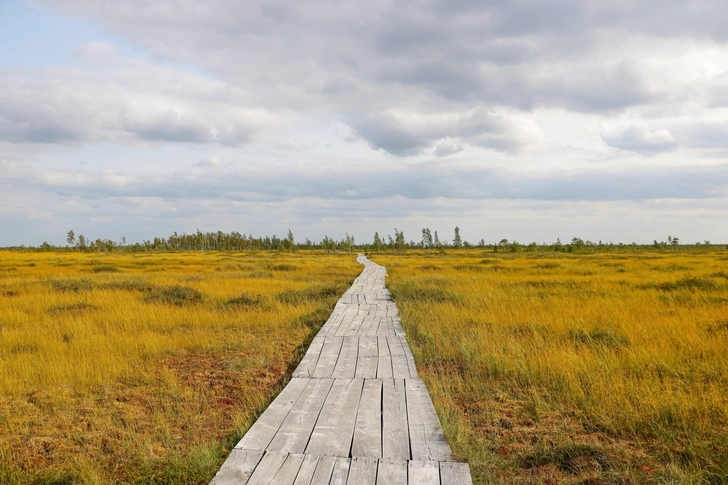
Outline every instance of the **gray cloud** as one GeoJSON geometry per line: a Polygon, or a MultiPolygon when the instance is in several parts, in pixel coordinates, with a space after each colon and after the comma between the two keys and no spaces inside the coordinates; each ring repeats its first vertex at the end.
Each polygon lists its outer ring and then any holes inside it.
{"type": "Polygon", "coordinates": [[[31,187],[64,196],[97,199],[120,197],[149,197],[165,199],[208,199],[254,201],[280,201],[301,198],[323,198],[359,201],[398,196],[408,199],[454,198],[459,199],[502,199],[611,201],[661,199],[696,199],[728,196],[728,165],[693,167],[689,169],[665,168],[660,170],[640,169],[627,173],[603,169],[585,171],[555,170],[524,175],[515,171],[430,161],[407,166],[372,169],[351,167],[290,168],[279,171],[270,171],[221,169],[220,173],[192,172],[123,174],[108,172],[88,172],[65,170],[41,171],[17,164],[0,161],[0,184],[31,187]]]}
{"type": "MultiPolygon", "coordinates": [[[[286,113],[274,114],[250,105],[245,95],[229,85],[180,70],[132,60],[118,55],[115,60],[123,64],[118,67],[89,70],[54,68],[37,71],[28,70],[18,72],[0,71],[0,140],[15,143],[59,143],[63,144],[102,143],[165,142],[238,146],[248,143],[260,129],[282,121],[286,113]]],[[[94,43],[94,51],[99,49],[98,43],[94,43]]]]}
{"type": "Polygon", "coordinates": [[[450,140],[443,140],[434,148],[433,154],[438,157],[443,157],[457,153],[463,151],[463,146],[450,140]]]}
{"type": "Polygon", "coordinates": [[[653,155],[674,150],[680,147],[703,150],[728,150],[728,122],[701,122],[671,122],[668,128],[657,129],[653,130],[645,126],[633,126],[623,129],[612,130],[606,129],[602,131],[601,138],[608,145],[618,149],[653,155]]]}
{"type": "MultiPolygon", "coordinates": [[[[677,55],[660,50],[667,40],[683,39],[687,50],[691,42],[726,42],[728,38],[722,22],[728,15],[728,6],[708,0],[692,0],[688,6],[680,0],[613,1],[583,2],[576,0],[520,0],[511,2],[423,1],[405,4],[380,0],[357,4],[323,1],[295,2],[289,0],[236,2],[221,0],[199,4],[167,0],[151,4],[141,0],[114,2],[39,0],[43,4],[94,19],[167,60],[196,65],[240,89],[255,93],[255,104],[271,111],[290,110],[306,115],[322,113],[346,120],[374,147],[396,155],[422,154],[436,139],[382,117],[382,112],[463,113],[477,106],[525,110],[556,108],[579,112],[610,114],[641,106],[653,107],[682,102],[694,94],[683,83],[667,84],[669,67],[644,62],[656,55],[677,55]]],[[[464,142],[510,152],[520,148],[521,143],[512,139],[494,141],[488,129],[464,142]]],[[[153,129],[152,135],[175,141],[178,134],[153,129]]],[[[202,135],[195,129],[188,135],[202,135]]],[[[459,136],[451,131],[443,136],[459,136]]]]}
{"type": "Polygon", "coordinates": [[[601,135],[602,140],[608,145],[618,149],[633,151],[641,153],[651,154],[668,151],[675,149],[677,144],[672,134],[667,129],[661,129],[653,131],[646,127],[632,126],[626,129],[610,131],[610,130],[603,131],[601,135]]]}
{"type": "Polygon", "coordinates": [[[484,108],[478,108],[459,113],[445,112],[428,113],[387,111],[376,113],[363,120],[355,120],[351,125],[362,138],[368,141],[372,148],[381,149],[396,155],[411,155],[423,153],[440,139],[453,138],[459,142],[506,152],[515,152],[530,144],[537,143],[541,137],[540,129],[534,123],[524,120],[517,120],[506,115],[498,114],[484,108]]]}

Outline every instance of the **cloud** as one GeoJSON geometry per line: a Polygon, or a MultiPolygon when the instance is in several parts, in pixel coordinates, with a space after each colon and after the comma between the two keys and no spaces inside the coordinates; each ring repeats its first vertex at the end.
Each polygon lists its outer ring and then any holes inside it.
{"type": "Polygon", "coordinates": [[[539,142],[542,136],[540,128],[531,120],[518,120],[506,114],[499,114],[485,108],[477,108],[462,112],[445,112],[425,113],[389,110],[372,114],[366,119],[353,121],[353,127],[359,136],[367,141],[371,147],[401,156],[422,154],[440,139],[451,138],[459,142],[510,153],[519,151],[527,146],[539,142]]]}
{"type": "MultiPolygon", "coordinates": [[[[115,60],[122,65],[88,70],[75,68],[50,68],[39,70],[0,70],[0,140],[18,144],[60,144],[113,143],[126,144],[143,142],[162,143],[213,144],[231,146],[241,146],[249,143],[260,129],[276,126],[285,127],[289,115],[283,112],[275,113],[250,105],[246,94],[227,84],[185,71],[120,56],[115,60]]],[[[92,50],[103,52],[102,43],[95,43],[92,50]]]]}
{"type": "Polygon", "coordinates": [[[200,160],[200,161],[195,164],[195,166],[200,167],[219,167],[223,165],[223,164],[220,158],[216,156],[210,156],[200,160]]]}
{"type": "Polygon", "coordinates": [[[463,151],[464,149],[462,145],[454,142],[451,140],[444,140],[435,147],[433,154],[438,157],[443,157],[457,153],[463,151]]]}
{"type": "Polygon", "coordinates": [[[330,166],[312,167],[290,166],[284,170],[260,171],[253,167],[243,169],[221,168],[214,171],[147,172],[135,174],[106,171],[40,170],[12,162],[0,162],[0,184],[41,190],[60,195],[92,200],[126,197],[178,200],[204,199],[250,201],[291,201],[300,198],[323,198],[362,202],[385,197],[399,197],[419,200],[440,198],[484,200],[489,199],[570,200],[608,201],[662,199],[696,199],[728,196],[728,172],[726,164],[684,168],[664,168],[658,172],[647,168],[625,173],[610,169],[533,171],[527,174],[511,169],[498,169],[463,163],[429,161],[403,166],[367,167],[354,165],[344,167],[330,166]]]}
{"type": "MultiPolygon", "coordinates": [[[[439,138],[461,136],[452,127],[430,126],[411,117],[446,117],[482,106],[494,112],[521,111],[524,119],[535,109],[562,109],[571,112],[612,115],[632,109],[666,110],[691,101],[704,102],[702,91],[718,80],[700,79],[701,66],[688,66],[696,75],[681,76],[682,56],[711,60],[712,50],[728,41],[721,19],[728,17],[728,6],[708,0],[693,0],[686,16],[684,2],[669,0],[579,2],[575,0],[492,2],[422,0],[406,4],[377,0],[358,5],[332,2],[296,2],[289,0],[236,2],[224,0],[181,8],[177,1],[163,0],[152,5],[143,1],[112,2],[40,0],[42,4],[99,21],[112,31],[149,51],[155,58],[196,67],[249,95],[245,100],[270,113],[291,112],[302,118],[320,116],[347,121],[372,147],[400,157],[426,153],[439,138]]],[[[179,138],[206,139],[196,120],[182,120],[192,123],[169,130],[164,126],[146,127],[134,136],[151,136],[175,143],[179,138]]],[[[511,153],[521,148],[524,141],[487,131],[462,142],[511,153]]],[[[219,143],[246,144],[262,125],[253,120],[252,124],[229,124],[228,140],[219,143]]],[[[106,47],[93,44],[86,47],[86,56],[96,59],[106,47]]],[[[157,115],[161,120],[172,120],[170,113],[189,107],[172,105],[157,115]]],[[[192,113],[225,133],[211,113],[192,113]]],[[[715,104],[723,98],[715,93],[715,104]]]]}
{"type": "Polygon", "coordinates": [[[621,130],[614,130],[604,129],[601,134],[602,140],[608,145],[615,148],[646,154],[653,154],[672,150],[676,148],[677,144],[672,134],[667,129],[650,130],[649,128],[641,126],[632,126],[621,130]]]}

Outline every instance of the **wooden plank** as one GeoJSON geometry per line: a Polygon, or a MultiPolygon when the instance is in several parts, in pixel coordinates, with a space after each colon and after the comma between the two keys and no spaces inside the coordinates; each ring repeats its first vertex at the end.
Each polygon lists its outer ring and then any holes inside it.
{"type": "Polygon", "coordinates": [[[412,378],[417,378],[418,376],[414,359],[411,350],[404,337],[399,337],[401,343],[404,350],[409,370],[409,373],[412,378]]]}
{"type": "Polygon", "coordinates": [[[359,309],[353,306],[352,305],[353,309],[348,309],[341,323],[333,335],[338,337],[342,337],[348,334],[349,330],[358,310],[359,309]]]}
{"type": "Polygon", "coordinates": [[[426,485],[440,485],[440,472],[438,462],[432,461],[410,461],[408,465],[409,469],[409,484],[426,485]]]}
{"type": "Polygon", "coordinates": [[[376,485],[377,466],[378,460],[366,457],[358,457],[354,456],[351,460],[348,478],[346,485],[376,485]]]}
{"type": "Polygon", "coordinates": [[[383,316],[385,317],[382,317],[382,321],[379,326],[377,333],[378,336],[386,336],[391,334],[390,327],[391,317],[387,316],[383,316]]]}
{"type": "Polygon", "coordinates": [[[364,321],[360,327],[358,331],[358,335],[364,336],[368,335],[370,330],[373,325],[378,325],[378,317],[376,308],[370,308],[370,309],[364,321]]]}
{"type": "Polygon", "coordinates": [[[288,453],[266,452],[250,478],[247,485],[266,485],[271,483],[271,477],[274,477],[288,457],[288,453]]]}
{"type": "Polygon", "coordinates": [[[376,378],[378,361],[378,347],[376,337],[359,337],[359,348],[356,373],[356,378],[376,378]]]}
{"type": "Polygon", "coordinates": [[[358,334],[359,330],[363,324],[368,314],[368,311],[359,307],[358,311],[355,317],[353,318],[351,323],[345,333],[345,336],[353,336],[358,334]]]}
{"type": "Polygon", "coordinates": [[[310,485],[329,485],[333,471],[335,462],[335,457],[321,456],[319,459],[310,485]]]}
{"type": "Polygon", "coordinates": [[[317,467],[319,459],[319,457],[312,455],[304,455],[304,459],[297,476],[293,485],[310,485],[317,467]]]}
{"type": "Polygon", "coordinates": [[[256,467],[263,456],[263,451],[253,451],[237,449],[233,449],[209,485],[243,485],[247,484],[256,467]]]}
{"type": "Polygon", "coordinates": [[[319,378],[331,378],[333,372],[337,361],[339,357],[343,341],[343,338],[339,337],[326,337],[323,346],[317,365],[314,371],[314,377],[319,378]]]}
{"type": "Polygon", "coordinates": [[[408,422],[412,459],[424,461],[452,461],[453,458],[448,444],[441,429],[439,421],[425,386],[421,380],[417,379],[405,379],[408,422]]]}
{"type": "Polygon", "coordinates": [[[270,482],[265,482],[271,485],[293,485],[304,459],[304,455],[300,454],[290,454],[270,482]]]}
{"type": "Polygon", "coordinates": [[[309,378],[313,376],[324,342],[324,337],[315,337],[303,357],[296,369],[293,373],[293,377],[305,378],[309,378]]]}
{"type": "Polygon", "coordinates": [[[359,342],[357,337],[348,336],[343,338],[343,342],[337,363],[332,374],[332,378],[346,378],[350,379],[355,377],[356,368],[358,353],[358,346],[359,342]]]}
{"type": "Polygon", "coordinates": [[[299,397],[266,450],[293,453],[303,453],[320,412],[334,381],[330,379],[311,379],[302,393],[299,397]]]}
{"type": "Polygon", "coordinates": [[[407,421],[407,413],[405,384],[403,379],[388,379],[383,381],[383,410],[382,455],[383,459],[406,460],[410,460],[409,431],[407,421]]]}
{"type": "Polygon", "coordinates": [[[467,463],[445,462],[440,462],[440,476],[442,485],[472,485],[472,480],[469,467],[467,463]]]}
{"type": "Polygon", "coordinates": [[[376,335],[376,329],[378,328],[380,319],[381,319],[378,309],[371,313],[370,312],[370,317],[367,322],[360,330],[360,335],[365,336],[372,336],[376,335]]]}
{"type": "Polygon", "coordinates": [[[311,435],[306,451],[307,454],[327,456],[349,457],[351,449],[356,418],[364,381],[360,379],[336,379],[334,383],[311,435]]]}
{"type": "Polygon", "coordinates": [[[355,426],[352,448],[352,457],[365,457],[380,458],[382,455],[382,417],[381,413],[382,397],[382,380],[368,379],[364,381],[362,394],[355,426]]]}
{"type": "Polygon", "coordinates": [[[335,325],[336,321],[340,318],[345,308],[337,302],[332,312],[316,336],[325,336],[331,329],[335,325]]]}
{"type": "Polygon", "coordinates": [[[236,446],[236,448],[251,450],[265,450],[277,432],[297,400],[309,383],[309,379],[293,378],[252,426],[236,446]]]}
{"type": "Polygon", "coordinates": [[[393,378],[392,360],[391,355],[386,337],[378,337],[378,355],[377,378],[382,379],[393,378]]]}
{"type": "Polygon", "coordinates": [[[393,374],[393,378],[410,378],[410,373],[407,361],[401,341],[396,336],[387,336],[386,339],[389,345],[389,349],[391,354],[393,374]]]}
{"type": "MultiPolygon", "coordinates": [[[[407,466],[407,462],[399,460],[395,461],[385,460],[381,460],[378,465],[377,478],[377,484],[388,485],[407,485],[407,475],[408,471],[407,466]]],[[[411,485],[415,485],[413,482],[411,485]]]]}
{"type": "Polygon", "coordinates": [[[348,477],[350,465],[350,459],[343,457],[337,457],[334,466],[334,468],[330,482],[330,485],[346,485],[348,477]]]}

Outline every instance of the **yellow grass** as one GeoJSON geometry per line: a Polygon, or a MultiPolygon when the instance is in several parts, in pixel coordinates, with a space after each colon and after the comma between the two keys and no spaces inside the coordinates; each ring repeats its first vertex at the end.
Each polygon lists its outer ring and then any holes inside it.
{"type": "Polygon", "coordinates": [[[697,254],[650,253],[567,255],[551,253],[509,255],[472,251],[446,254],[372,255],[373,260],[388,267],[388,284],[398,305],[420,372],[427,384],[451,444],[458,455],[470,461],[476,483],[728,483],[728,254],[721,252],[697,254]]]}
{"type": "Polygon", "coordinates": [[[352,255],[208,252],[128,255],[0,252],[0,483],[207,483],[231,446],[282,385],[306,344],[327,317],[337,299],[361,269],[352,255]]]}

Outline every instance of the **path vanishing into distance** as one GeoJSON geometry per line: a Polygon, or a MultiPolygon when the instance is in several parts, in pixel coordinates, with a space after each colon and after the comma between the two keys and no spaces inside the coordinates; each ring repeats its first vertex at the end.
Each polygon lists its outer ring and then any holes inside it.
{"type": "Polygon", "coordinates": [[[467,485],[472,483],[468,464],[454,461],[425,385],[418,377],[413,357],[406,340],[396,306],[385,286],[386,269],[360,254],[357,260],[366,267],[336,305],[330,317],[314,339],[289,383],[237,444],[212,481],[210,485],[261,485],[467,485]]]}

